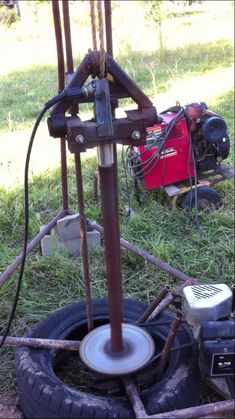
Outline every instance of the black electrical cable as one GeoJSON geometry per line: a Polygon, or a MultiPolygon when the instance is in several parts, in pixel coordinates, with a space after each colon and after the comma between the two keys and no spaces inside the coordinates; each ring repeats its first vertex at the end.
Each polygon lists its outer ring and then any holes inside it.
{"type": "MultiPolygon", "coordinates": [[[[195,339],[194,341],[173,347],[170,350],[170,352],[174,352],[178,350],[179,350],[195,345],[197,345],[197,341],[195,339]]],[[[161,352],[157,354],[147,363],[146,367],[147,366],[148,366],[157,360],[162,356],[163,352],[161,352]]]]}
{"type": "Polygon", "coordinates": [[[0,348],[3,346],[6,339],[10,330],[17,306],[21,289],[27,252],[28,235],[29,225],[29,208],[28,177],[30,158],[33,144],[38,127],[43,117],[48,110],[57,103],[62,100],[75,100],[81,96],[85,94],[85,89],[75,88],[67,88],[57,95],[45,103],[45,105],[38,116],[35,123],[31,134],[27,152],[26,157],[24,175],[24,242],[23,247],[22,258],[18,280],[14,299],[13,304],[6,328],[5,329],[2,339],[0,343],[0,348]]]}
{"type": "MultiPolygon", "coordinates": [[[[163,133],[163,138],[159,148],[151,155],[148,159],[141,163],[141,170],[133,175],[136,177],[142,178],[148,175],[155,167],[158,161],[161,156],[161,151],[164,149],[165,143],[170,133],[178,121],[182,116],[182,109],[171,121],[164,132],[163,133]],[[147,167],[149,167],[153,161],[157,156],[156,160],[148,172],[146,172],[147,167]]],[[[145,151],[141,153],[138,154],[138,157],[143,155],[144,153],[148,151],[148,149],[145,149],[145,151]]],[[[131,167],[132,169],[136,167],[139,167],[139,164],[135,165],[132,164],[131,167]]],[[[132,160],[136,158],[137,157],[134,157],[129,160],[132,160]]],[[[158,140],[158,139],[154,142],[155,144],[158,140]]]]}
{"type": "MultiPolygon", "coordinates": [[[[165,133],[164,131],[163,138],[161,144],[157,150],[147,159],[143,162],[135,164],[133,164],[133,161],[143,155],[148,151],[147,148],[136,156],[131,157],[127,155],[126,165],[129,175],[135,178],[142,179],[148,175],[153,171],[157,164],[161,156],[161,153],[165,146],[165,143],[169,135],[176,124],[178,120],[182,118],[184,114],[184,110],[185,109],[181,108],[177,115],[172,119],[166,128],[165,133]],[[137,168],[137,167],[141,169],[137,172],[133,173],[133,169],[137,168]]],[[[131,147],[127,147],[127,154],[130,148],[131,147]]],[[[157,142],[159,140],[155,140],[153,144],[157,142]]]]}
{"type": "Polygon", "coordinates": [[[39,125],[43,117],[47,111],[51,106],[46,104],[45,104],[36,121],[32,131],[28,147],[25,164],[24,179],[24,236],[24,240],[22,258],[17,286],[13,304],[6,328],[4,332],[2,340],[0,343],[0,348],[2,347],[5,341],[10,330],[11,326],[15,313],[19,298],[23,277],[26,257],[27,255],[28,229],[29,225],[29,210],[28,187],[28,175],[30,158],[33,144],[36,133],[39,125]]]}

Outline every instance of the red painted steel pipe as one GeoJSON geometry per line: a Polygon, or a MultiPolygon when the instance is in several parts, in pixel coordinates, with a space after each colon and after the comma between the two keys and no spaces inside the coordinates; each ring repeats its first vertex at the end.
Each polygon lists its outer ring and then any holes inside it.
{"type": "Polygon", "coordinates": [[[170,356],[170,351],[178,328],[181,323],[182,319],[182,317],[181,313],[177,313],[171,324],[169,332],[163,348],[161,357],[159,363],[157,367],[157,374],[161,377],[169,360],[170,356]]]}
{"type": "MultiPolygon", "coordinates": [[[[38,235],[34,237],[32,241],[28,244],[27,248],[26,255],[30,253],[33,249],[49,231],[56,225],[57,221],[65,215],[65,211],[62,211],[47,224],[41,231],[38,235]]],[[[12,264],[10,264],[0,278],[0,287],[4,284],[11,275],[17,268],[20,264],[21,264],[23,255],[22,256],[22,252],[15,260],[12,264]]]]}
{"type": "MultiPolygon", "coordinates": [[[[65,48],[66,56],[67,70],[68,74],[73,74],[74,70],[73,56],[72,51],[72,44],[71,33],[70,20],[69,5],[69,1],[67,0],[63,0],[62,4],[63,8],[63,16],[64,28],[65,48]]],[[[72,104],[69,109],[69,114],[70,112],[71,116],[76,116],[78,112],[78,105],[76,104],[72,104]]]]}
{"type": "Polygon", "coordinates": [[[170,291],[171,290],[170,286],[166,285],[159,293],[149,305],[147,308],[140,317],[138,321],[139,322],[145,322],[148,318],[153,312],[160,303],[166,296],[170,291]]]}
{"type": "Polygon", "coordinates": [[[136,386],[131,378],[123,380],[126,390],[128,396],[133,407],[134,412],[137,419],[147,418],[152,419],[180,419],[185,418],[189,419],[205,417],[205,416],[214,417],[221,417],[226,412],[234,412],[235,405],[234,404],[234,399],[213,403],[192,407],[157,414],[149,415],[146,412],[143,404],[138,393],[136,386]]]}
{"type": "Polygon", "coordinates": [[[114,181],[116,175],[115,166],[114,164],[108,167],[103,167],[99,166],[99,173],[103,222],[103,230],[105,253],[105,258],[107,281],[108,290],[109,312],[111,331],[111,348],[113,352],[121,351],[123,347],[122,330],[121,322],[122,320],[122,303],[121,268],[120,245],[119,220],[119,214],[115,189],[116,181],[114,181]]]}
{"type": "Polygon", "coordinates": [[[234,399],[213,403],[192,407],[187,408],[179,410],[175,410],[170,412],[161,413],[153,415],[149,415],[148,418],[155,419],[180,419],[185,418],[190,419],[197,418],[201,418],[206,416],[218,418],[224,417],[225,412],[234,412],[235,408],[235,403],[234,399]]]}
{"type": "Polygon", "coordinates": [[[111,4],[111,0],[107,0],[104,2],[105,16],[105,20],[106,38],[106,49],[109,55],[113,56],[113,52],[112,33],[112,23],[111,4]]]}
{"type": "MultiPolygon", "coordinates": [[[[58,78],[58,90],[59,92],[63,90],[65,86],[65,74],[64,57],[62,36],[61,23],[60,15],[59,4],[58,0],[52,0],[52,6],[54,25],[57,53],[58,78]]],[[[62,199],[63,209],[68,212],[68,192],[67,169],[67,163],[66,146],[66,142],[65,138],[61,138],[60,141],[61,165],[61,179],[62,195],[62,199]]]]}
{"type": "MultiPolygon", "coordinates": [[[[28,347],[32,347],[40,349],[60,349],[74,351],[79,351],[80,343],[80,341],[63,340],[47,339],[38,338],[18,337],[9,336],[5,339],[4,344],[4,346],[22,347],[24,346],[28,347]]],[[[0,342],[1,344],[2,337],[1,335],[0,338],[0,342]]]]}
{"type": "MultiPolygon", "coordinates": [[[[91,331],[93,329],[92,306],[91,299],[90,276],[89,269],[88,246],[87,242],[86,221],[84,207],[84,199],[82,179],[82,171],[80,153],[75,154],[75,166],[76,178],[77,192],[78,202],[80,217],[80,233],[81,251],[83,267],[83,272],[85,289],[86,301],[86,307],[87,319],[88,331],[91,331]]],[[[69,3],[67,0],[63,0],[62,4],[63,8],[64,28],[66,57],[67,67],[68,73],[73,73],[74,69],[73,62],[72,48],[71,33],[70,24],[69,7],[69,3]]],[[[70,108],[71,115],[74,116],[77,114],[78,109],[78,105],[72,105],[70,108]]]]}
{"type": "Polygon", "coordinates": [[[65,43],[66,49],[65,47],[66,55],[67,69],[70,74],[74,71],[73,64],[72,46],[71,37],[70,19],[69,10],[69,3],[67,0],[63,0],[62,5],[63,9],[64,29],[65,39],[65,43]]]}
{"type": "Polygon", "coordinates": [[[81,248],[83,267],[84,283],[85,285],[86,303],[87,321],[88,325],[88,329],[90,332],[93,328],[92,308],[91,299],[90,276],[89,270],[88,247],[87,242],[86,221],[84,209],[84,198],[82,180],[82,175],[81,160],[80,153],[75,153],[75,161],[76,179],[78,202],[79,207],[80,225],[80,232],[81,248]]]}
{"type": "Polygon", "coordinates": [[[131,377],[127,376],[126,377],[122,377],[123,384],[124,384],[127,395],[132,405],[135,415],[136,419],[143,419],[148,418],[148,416],[146,412],[143,404],[141,400],[136,387],[131,377]]]}
{"type": "Polygon", "coordinates": [[[63,90],[64,88],[65,75],[64,60],[63,42],[62,37],[61,22],[60,15],[59,4],[58,0],[55,0],[51,2],[52,4],[52,8],[54,24],[55,36],[56,40],[57,58],[58,80],[58,87],[59,91],[63,90]]]}

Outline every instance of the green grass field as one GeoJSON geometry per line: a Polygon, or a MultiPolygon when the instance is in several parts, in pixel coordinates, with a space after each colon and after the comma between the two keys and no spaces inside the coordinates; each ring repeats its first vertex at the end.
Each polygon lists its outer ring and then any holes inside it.
{"type": "MultiPolygon", "coordinates": [[[[232,167],[234,163],[234,101],[233,78],[217,77],[232,68],[233,59],[232,14],[232,2],[224,2],[227,6],[221,15],[219,8],[212,16],[210,9],[202,10],[200,14],[172,19],[166,22],[167,33],[164,60],[160,60],[157,46],[151,50],[135,50],[131,44],[123,41],[124,34],[118,38],[116,60],[149,96],[157,101],[164,98],[164,104],[171,91],[173,98],[177,87],[182,85],[182,98],[195,94],[197,100],[198,89],[203,97],[198,98],[207,102],[209,108],[223,116],[227,123],[231,144],[231,153],[226,163],[232,167]],[[176,47],[169,33],[169,28],[178,28],[178,36],[183,38],[181,31],[196,32],[201,18],[201,25],[205,20],[215,26],[219,24],[227,30],[214,33],[214,39],[210,30],[204,36],[204,42],[194,38],[176,47]],[[191,81],[192,91],[185,88],[191,81]],[[231,37],[227,32],[230,23],[231,37]]],[[[233,283],[234,269],[233,259],[234,255],[234,186],[232,181],[225,181],[215,186],[222,198],[222,206],[209,214],[199,213],[200,230],[198,230],[186,211],[179,209],[173,212],[169,201],[160,190],[148,193],[141,187],[141,198],[144,203],[141,207],[136,201],[133,181],[129,178],[127,187],[121,156],[119,152],[120,227],[122,237],[134,243],[183,272],[206,283],[233,283]],[[129,198],[135,214],[133,218],[127,218],[125,208],[129,198]]],[[[16,316],[11,329],[11,335],[23,334],[41,319],[58,308],[84,298],[84,291],[81,260],[56,252],[51,257],[41,257],[40,249],[36,248],[27,259],[24,280],[16,316]]],[[[0,172],[4,162],[1,157],[8,146],[4,140],[12,135],[12,162],[17,161],[14,151],[14,145],[21,130],[31,127],[43,103],[56,93],[56,67],[51,58],[47,62],[48,52],[38,50],[38,54],[32,54],[25,63],[14,61],[0,75],[0,128],[1,132],[0,149],[0,172]]],[[[0,272],[1,274],[21,251],[23,239],[23,190],[20,186],[8,188],[1,180],[0,185],[0,272]]],[[[31,177],[30,186],[30,240],[38,233],[41,225],[48,222],[61,208],[60,168],[52,168],[31,177]]],[[[140,258],[124,250],[122,254],[123,288],[125,296],[150,302],[160,288],[168,282],[173,287],[177,282],[165,273],[146,263],[140,258]]],[[[100,204],[92,198],[92,175],[97,166],[96,157],[83,158],[84,189],[87,217],[102,224],[100,204]]],[[[103,249],[97,249],[90,257],[90,267],[93,298],[106,295],[103,249]]],[[[0,373],[0,393],[15,392],[14,350],[4,348],[1,354],[0,373]]],[[[18,275],[17,270],[0,291],[0,329],[4,330],[13,299],[18,275]]],[[[19,37],[19,29],[2,29],[0,35],[14,52],[25,42],[32,42],[32,37],[19,37]]],[[[68,176],[71,209],[77,211],[77,202],[73,160],[70,155],[68,176]]],[[[45,41],[45,34],[40,32],[34,43],[45,41]]],[[[43,148],[39,161],[48,152],[43,148]]],[[[130,108],[130,102],[126,101],[121,106],[130,108]]],[[[115,20],[113,28],[117,31],[118,24],[115,20]]],[[[24,159],[20,166],[23,173],[24,159]]],[[[76,62],[82,57],[77,55],[76,62]]],[[[215,399],[211,394],[210,401],[215,399]]]]}

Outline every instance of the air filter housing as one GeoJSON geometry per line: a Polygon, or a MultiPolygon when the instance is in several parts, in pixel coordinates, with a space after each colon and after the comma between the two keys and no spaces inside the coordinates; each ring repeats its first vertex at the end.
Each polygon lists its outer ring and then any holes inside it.
{"type": "Polygon", "coordinates": [[[183,307],[186,319],[189,324],[193,326],[199,325],[206,321],[213,321],[230,315],[232,307],[232,301],[233,295],[231,289],[225,284],[205,284],[199,285],[186,286],[183,290],[183,307]]]}

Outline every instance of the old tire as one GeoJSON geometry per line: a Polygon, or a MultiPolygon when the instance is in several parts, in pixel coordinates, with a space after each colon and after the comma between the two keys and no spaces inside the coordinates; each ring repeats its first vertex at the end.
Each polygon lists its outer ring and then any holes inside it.
{"type": "MultiPolygon", "coordinates": [[[[17,381],[20,404],[26,418],[38,418],[42,419],[57,418],[131,418],[135,417],[130,403],[123,389],[115,394],[107,395],[107,392],[101,395],[94,394],[76,389],[62,382],[56,374],[56,362],[60,363],[66,351],[42,350],[23,347],[16,350],[16,361],[17,381]]],[[[174,340],[174,347],[185,346],[172,352],[168,366],[161,380],[155,379],[153,372],[158,360],[149,367],[149,372],[146,383],[146,371],[142,370],[139,376],[133,376],[134,380],[140,381],[141,397],[148,415],[196,405],[199,401],[199,376],[197,348],[193,343],[191,332],[187,325],[183,323],[180,327],[174,340]],[[140,377],[145,377],[145,381],[143,385],[140,377]]],[[[86,326],[86,315],[85,304],[81,302],[58,310],[47,318],[29,333],[28,337],[36,337],[58,339],[80,339],[87,333],[86,326]]],[[[162,313],[148,328],[149,332],[153,336],[160,351],[168,334],[172,316],[168,313],[162,313]]],[[[123,303],[123,321],[134,324],[147,306],[142,302],[125,299],[123,303]]],[[[97,326],[108,322],[108,308],[107,299],[96,299],[92,301],[94,325],[97,326]]]]}
{"type": "MultiPolygon", "coordinates": [[[[207,212],[208,211],[219,207],[220,201],[220,197],[219,193],[215,190],[207,186],[202,186],[197,188],[197,208],[199,211],[203,211],[207,212]]],[[[182,200],[182,207],[190,210],[196,206],[195,194],[195,190],[192,190],[185,194],[182,200]]]]}

